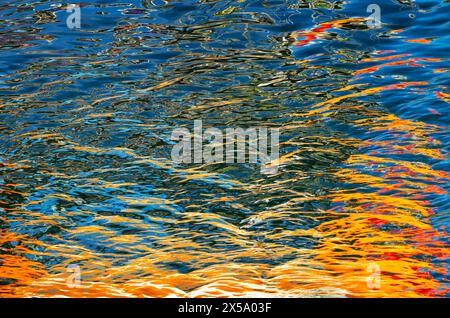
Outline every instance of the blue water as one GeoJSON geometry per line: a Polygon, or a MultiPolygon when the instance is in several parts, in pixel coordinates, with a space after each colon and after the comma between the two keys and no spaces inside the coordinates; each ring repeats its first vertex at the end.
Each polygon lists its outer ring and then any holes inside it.
{"type": "Polygon", "coordinates": [[[89,1],[80,3],[80,28],[68,29],[66,6],[54,1],[1,1],[0,10],[0,296],[115,296],[236,296],[257,295],[300,296],[389,296],[440,297],[449,295],[450,163],[449,112],[449,4],[444,1],[374,1],[380,8],[381,26],[372,29],[368,24],[367,1],[126,1],[89,1]],[[276,175],[261,175],[259,164],[178,164],[171,159],[172,129],[184,127],[192,129],[194,119],[202,119],[204,127],[271,127],[280,129],[280,155],[283,160],[276,175]],[[97,287],[70,288],[64,283],[69,264],[80,266],[83,283],[97,287]],[[367,263],[381,266],[381,288],[371,289],[365,285],[367,263]],[[147,284],[160,285],[160,291],[138,289],[147,284]]]}

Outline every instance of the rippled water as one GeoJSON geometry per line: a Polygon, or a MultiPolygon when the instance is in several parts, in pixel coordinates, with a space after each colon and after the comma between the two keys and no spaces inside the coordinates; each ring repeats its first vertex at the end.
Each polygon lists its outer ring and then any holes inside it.
{"type": "Polygon", "coordinates": [[[68,29],[66,6],[52,1],[2,1],[0,3],[0,297],[41,296],[192,296],[275,296],[424,297],[449,296],[450,166],[449,1],[375,0],[381,9],[381,28],[368,28],[367,1],[244,1],[89,1],[81,3],[81,29],[68,29]],[[257,164],[175,164],[171,159],[171,131],[177,127],[192,127],[194,119],[202,119],[204,127],[280,127],[280,165],[277,175],[262,175],[257,164]],[[81,287],[67,284],[74,265],[81,270],[81,287]],[[380,279],[379,287],[369,283],[376,273],[380,279]]]}

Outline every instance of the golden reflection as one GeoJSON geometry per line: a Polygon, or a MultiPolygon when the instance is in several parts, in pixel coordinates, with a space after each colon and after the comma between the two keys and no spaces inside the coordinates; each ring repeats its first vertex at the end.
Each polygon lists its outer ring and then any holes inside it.
{"type": "MultiPolygon", "coordinates": [[[[152,169],[151,176],[158,175],[157,187],[162,187],[169,177],[181,195],[177,197],[150,195],[141,189],[133,189],[139,183],[128,180],[110,181],[48,166],[38,172],[56,182],[63,180],[93,196],[98,192],[108,192],[118,201],[108,210],[85,204],[82,216],[72,207],[80,202],[75,192],[47,193],[45,184],[37,188],[44,195],[25,200],[30,194],[21,190],[22,184],[8,183],[0,184],[0,204],[4,211],[0,220],[0,278],[8,284],[0,284],[0,296],[5,297],[52,296],[57,297],[256,297],[269,296],[290,297],[313,296],[356,297],[426,297],[447,295],[449,291],[432,274],[448,275],[443,263],[450,256],[448,247],[439,239],[442,234],[429,222],[433,212],[431,200],[432,196],[448,196],[445,186],[450,182],[449,174],[423,162],[413,161],[409,156],[421,156],[438,161],[446,159],[434,135],[442,126],[406,119],[379,109],[366,107],[365,99],[387,91],[408,92],[418,86],[429,86],[427,81],[405,81],[394,84],[373,86],[368,83],[351,83],[357,76],[375,73],[386,67],[404,66],[415,67],[438,63],[441,59],[417,58],[395,53],[388,56],[363,58],[360,63],[379,63],[355,70],[349,79],[320,101],[288,114],[289,121],[281,125],[282,131],[295,132],[318,125],[337,111],[365,111],[363,116],[348,119],[347,124],[370,133],[386,134],[386,139],[334,136],[311,133],[303,138],[297,134],[281,144],[289,150],[281,155],[277,163],[286,168],[271,179],[243,180],[215,171],[212,166],[180,167],[167,159],[145,156],[128,147],[104,147],[80,144],[61,133],[30,131],[14,136],[18,140],[56,145],[73,154],[120,158],[126,168],[138,166],[152,169]],[[314,176],[295,166],[311,153],[337,158],[342,152],[339,147],[353,150],[340,163],[317,169],[314,176]],[[343,186],[319,192],[301,184],[314,178],[329,178],[343,186]],[[50,215],[30,208],[49,200],[64,202],[66,211],[50,215]],[[25,229],[45,228],[47,243],[41,241],[42,232],[19,235],[12,230],[18,221],[25,229]],[[71,287],[67,283],[71,274],[68,270],[70,265],[80,266],[81,286],[71,287]],[[186,186],[204,182],[208,191],[196,193],[194,198],[185,198],[186,186]],[[238,216],[234,219],[213,206],[229,207],[238,216]],[[369,283],[375,273],[380,280],[378,288],[369,283]],[[99,246],[89,247],[82,244],[84,238],[99,246]],[[13,196],[21,197],[23,202],[14,202],[13,196]],[[45,267],[43,259],[51,260],[45,267]]],[[[351,18],[323,23],[312,30],[293,33],[294,45],[301,46],[322,37],[327,30],[366,22],[364,18],[351,18]]],[[[242,102],[241,97],[228,100],[207,102],[191,107],[197,111],[222,110],[242,102]]],[[[151,92],[180,83],[184,77],[174,78],[144,89],[139,92],[151,92]]],[[[18,170],[29,168],[29,162],[1,163],[1,169],[18,170]]],[[[90,174],[107,172],[120,174],[120,169],[101,166],[88,170],[90,174]]],[[[81,118],[74,123],[81,123],[88,118],[110,118],[114,113],[106,112],[81,118]]],[[[116,95],[97,99],[90,106],[124,96],[116,95]]],[[[435,96],[449,103],[449,93],[437,92],[435,96]]],[[[415,43],[430,43],[418,38],[415,43]]],[[[134,24],[122,28],[133,29],[134,24]]]]}

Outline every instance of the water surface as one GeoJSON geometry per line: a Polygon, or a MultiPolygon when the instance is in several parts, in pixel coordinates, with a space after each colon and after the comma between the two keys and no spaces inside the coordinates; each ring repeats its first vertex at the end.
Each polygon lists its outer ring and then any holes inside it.
{"type": "Polygon", "coordinates": [[[372,1],[380,6],[382,26],[370,29],[366,1],[130,1],[89,1],[81,3],[81,29],[68,29],[66,6],[53,1],[18,1],[0,3],[0,261],[0,297],[47,296],[216,297],[241,296],[434,297],[449,296],[450,166],[449,11],[449,1],[372,1]],[[192,128],[194,119],[202,119],[204,127],[271,127],[280,129],[280,166],[276,175],[263,175],[256,164],[175,164],[171,159],[171,131],[178,127],[192,128]],[[81,287],[67,284],[75,265],[81,270],[81,287]],[[372,275],[379,275],[380,287],[369,283],[372,275]]]}

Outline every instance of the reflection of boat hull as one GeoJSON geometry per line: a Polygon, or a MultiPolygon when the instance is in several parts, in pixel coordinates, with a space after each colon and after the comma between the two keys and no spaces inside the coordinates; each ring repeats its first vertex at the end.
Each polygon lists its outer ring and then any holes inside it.
{"type": "Polygon", "coordinates": [[[293,43],[294,47],[298,47],[303,46],[314,40],[323,38],[329,30],[336,29],[368,29],[366,24],[367,20],[363,18],[347,18],[349,19],[344,19],[321,23],[319,26],[307,31],[297,31],[292,33],[290,38],[295,39],[293,43]]]}

